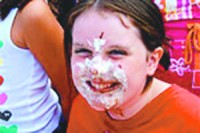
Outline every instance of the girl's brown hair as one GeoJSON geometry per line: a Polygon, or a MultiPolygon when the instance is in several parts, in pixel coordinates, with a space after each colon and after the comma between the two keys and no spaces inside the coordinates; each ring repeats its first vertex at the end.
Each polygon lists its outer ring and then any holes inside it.
{"type": "Polygon", "coordinates": [[[130,18],[140,31],[141,37],[146,47],[149,51],[154,51],[157,47],[161,47],[164,49],[164,53],[160,61],[160,64],[167,70],[170,64],[170,57],[167,48],[171,47],[168,42],[169,40],[166,36],[165,32],[164,27],[162,16],[159,9],[158,8],[151,0],[79,0],[79,1],[76,6],[72,9],[70,15],[68,16],[68,20],[65,29],[65,42],[67,58],[68,58],[68,63],[70,63],[72,39],[71,33],[73,26],[74,22],[79,15],[88,9],[92,7],[93,7],[99,10],[107,10],[120,13],[130,18]]]}

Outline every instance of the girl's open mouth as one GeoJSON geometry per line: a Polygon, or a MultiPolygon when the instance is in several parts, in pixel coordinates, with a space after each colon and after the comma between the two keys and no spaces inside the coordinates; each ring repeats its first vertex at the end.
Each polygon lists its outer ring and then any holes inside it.
{"type": "Polygon", "coordinates": [[[122,85],[118,82],[95,82],[91,81],[93,82],[89,81],[86,81],[87,85],[95,92],[104,93],[112,91],[117,89],[122,85]]]}

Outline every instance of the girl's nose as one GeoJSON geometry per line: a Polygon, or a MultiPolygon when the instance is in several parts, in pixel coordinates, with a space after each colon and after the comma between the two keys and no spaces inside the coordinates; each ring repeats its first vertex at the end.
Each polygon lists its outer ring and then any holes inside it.
{"type": "Polygon", "coordinates": [[[94,75],[98,75],[98,70],[95,68],[90,68],[90,72],[94,75]]]}

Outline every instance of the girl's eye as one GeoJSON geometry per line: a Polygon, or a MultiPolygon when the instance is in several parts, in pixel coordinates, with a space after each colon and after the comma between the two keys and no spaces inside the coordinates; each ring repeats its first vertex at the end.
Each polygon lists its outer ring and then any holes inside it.
{"type": "Polygon", "coordinates": [[[82,48],[77,48],[79,49],[75,49],[74,52],[76,54],[80,56],[87,57],[91,55],[92,55],[92,51],[88,50],[90,49],[82,48]]]}
{"type": "Polygon", "coordinates": [[[109,56],[117,57],[121,57],[122,56],[127,55],[127,52],[123,50],[113,49],[115,50],[111,50],[108,52],[109,56]]]}
{"type": "Polygon", "coordinates": [[[109,57],[110,57],[114,59],[119,59],[128,54],[125,50],[115,49],[111,50],[108,52],[109,57]]]}

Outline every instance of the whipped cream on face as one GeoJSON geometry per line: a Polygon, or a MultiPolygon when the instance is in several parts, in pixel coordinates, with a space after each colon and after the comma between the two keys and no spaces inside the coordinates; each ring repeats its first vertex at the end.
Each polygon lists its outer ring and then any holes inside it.
{"type": "Polygon", "coordinates": [[[106,41],[105,39],[97,38],[96,37],[93,41],[93,43],[92,43],[88,40],[87,42],[92,46],[94,47],[95,51],[100,51],[102,46],[105,45],[106,41]]]}
{"type": "MultiPolygon", "coordinates": [[[[117,64],[112,63],[112,61],[102,59],[102,58],[99,53],[98,55],[97,55],[90,59],[86,58],[83,62],[79,62],[73,65],[72,68],[72,74],[75,85],[77,89],[80,93],[88,102],[94,109],[99,110],[106,110],[118,105],[122,104],[123,100],[124,92],[126,91],[127,87],[127,79],[124,70],[117,64]]],[[[97,41],[98,39],[94,39],[94,43],[97,45],[94,45],[95,49],[96,50],[101,51],[101,47],[105,44],[105,41],[100,41],[104,39],[100,39],[97,41]]]]}
{"type": "Polygon", "coordinates": [[[90,105],[94,108],[98,110],[102,110],[109,109],[114,106],[123,102],[123,95],[127,88],[127,83],[125,73],[119,66],[114,66],[114,64],[109,61],[105,61],[101,60],[102,61],[98,63],[95,61],[96,57],[93,61],[88,59],[84,61],[86,62],[75,64],[72,68],[73,79],[76,87],[81,94],[85,97],[90,105]],[[106,93],[101,93],[100,90],[104,88],[104,82],[109,82],[107,81],[112,81],[117,83],[120,85],[117,85],[113,90],[110,86],[110,91],[104,92],[106,93]],[[94,86],[96,90],[92,89],[91,85],[88,84],[88,82],[92,83],[94,79],[102,79],[103,81],[99,83],[99,85],[94,86]],[[98,73],[97,74],[93,74],[90,69],[97,69],[98,73]]]}

